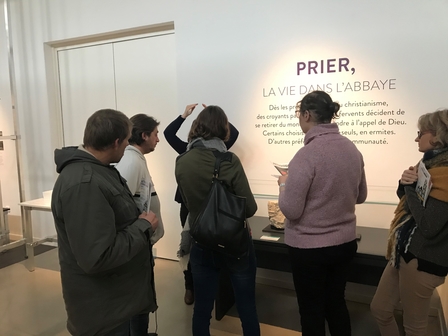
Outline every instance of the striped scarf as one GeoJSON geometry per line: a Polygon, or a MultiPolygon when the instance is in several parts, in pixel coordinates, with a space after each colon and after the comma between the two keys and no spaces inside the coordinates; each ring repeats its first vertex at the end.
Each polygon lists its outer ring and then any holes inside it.
{"type": "MultiPolygon", "coordinates": [[[[416,228],[415,222],[411,222],[412,216],[406,200],[406,194],[401,199],[394,213],[394,217],[390,226],[388,242],[386,257],[394,266],[398,267],[398,260],[397,256],[400,244],[404,244],[406,252],[416,228]],[[407,225],[413,225],[413,227],[406,230],[403,230],[407,225]]],[[[442,148],[444,149],[433,150],[426,152],[422,160],[431,176],[432,186],[429,196],[448,203],[448,148],[442,148]]]]}

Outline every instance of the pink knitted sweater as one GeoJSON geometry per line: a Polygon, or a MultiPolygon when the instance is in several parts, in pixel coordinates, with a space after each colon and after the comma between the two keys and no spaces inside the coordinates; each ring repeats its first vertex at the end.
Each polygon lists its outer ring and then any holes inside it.
{"type": "Polygon", "coordinates": [[[367,196],[367,190],[363,159],[362,155],[351,141],[340,134],[337,124],[320,124],[311,128],[305,135],[305,146],[298,151],[289,164],[289,175],[284,189],[279,196],[279,205],[286,218],[285,233],[285,243],[290,246],[300,248],[315,248],[339,245],[354,240],[356,236],[356,225],[355,204],[363,203],[367,196]]]}

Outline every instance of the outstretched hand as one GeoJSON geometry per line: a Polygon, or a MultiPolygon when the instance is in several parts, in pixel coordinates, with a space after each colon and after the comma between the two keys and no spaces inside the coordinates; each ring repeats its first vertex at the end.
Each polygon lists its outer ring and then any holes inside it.
{"type": "Polygon", "coordinates": [[[182,114],[182,118],[186,119],[187,117],[191,115],[193,111],[196,107],[198,105],[196,102],[195,104],[191,104],[186,106],[184,113],[182,114]]]}

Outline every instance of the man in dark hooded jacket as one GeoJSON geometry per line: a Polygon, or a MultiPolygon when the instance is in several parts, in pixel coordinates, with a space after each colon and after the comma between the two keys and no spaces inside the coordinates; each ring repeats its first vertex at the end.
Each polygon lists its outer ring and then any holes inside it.
{"type": "Polygon", "coordinates": [[[157,309],[154,287],[151,248],[149,238],[157,227],[158,219],[153,212],[140,214],[125,181],[111,164],[119,161],[122,157],[130,136],[131,122],[122,112],[107,109],[97,111],[88,119],[84,134],[84,145],[77,147],[68,147],[55,151],[55,161],[59,175],[53,190],[51,206],[58,236],[59,257],[61,272],[62,289],[68,317],[67,328],[72,335],[129,335],[132,318],[140,314],[147,314],[157,309]]]}

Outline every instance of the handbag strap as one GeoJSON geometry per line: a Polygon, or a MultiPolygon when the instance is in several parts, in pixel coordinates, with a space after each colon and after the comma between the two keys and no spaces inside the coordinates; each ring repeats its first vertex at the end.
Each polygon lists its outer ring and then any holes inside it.
{"type": "Polygon", "coordinates": [[[231,152],[227,152],[213,151],[213,153],[216,159],[215,162],[213,178],[218,178],[220,170],[220,166],[222,161],[227,161],[231,162],[232,160],[232,154],[231,152]]]}

